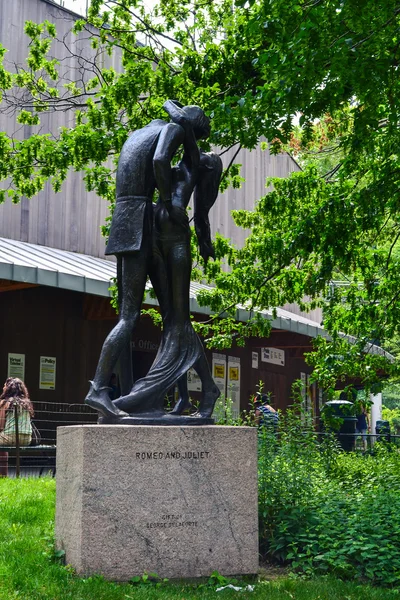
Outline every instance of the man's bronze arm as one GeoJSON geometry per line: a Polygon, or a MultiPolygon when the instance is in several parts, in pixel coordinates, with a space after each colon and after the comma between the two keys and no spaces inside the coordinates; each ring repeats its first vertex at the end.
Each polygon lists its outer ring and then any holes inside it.
{"type": "Polygon", "coordinates": [[[165,203],[168,212],[170,212],[171,206],[171,161],[179,146],[184,142],[185,134],[184,130],[181,126],[174,123],[168,123],[162,130],[159,137],[155,153],[153,159],[153,165],[154,173],[161,200],[165,203]]]}

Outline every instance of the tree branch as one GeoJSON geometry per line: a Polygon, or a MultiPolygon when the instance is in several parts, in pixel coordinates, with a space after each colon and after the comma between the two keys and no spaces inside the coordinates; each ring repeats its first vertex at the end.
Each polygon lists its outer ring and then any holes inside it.
{"type": "Polygon", "coordinates": [[[221,182],[225,179],[228,174],[229,170],[233,164],[238,154],[242,148],[242,144],[239,144],[239,147],[235,153],[226,169],[224,171],[221,178],[221,182]]]}

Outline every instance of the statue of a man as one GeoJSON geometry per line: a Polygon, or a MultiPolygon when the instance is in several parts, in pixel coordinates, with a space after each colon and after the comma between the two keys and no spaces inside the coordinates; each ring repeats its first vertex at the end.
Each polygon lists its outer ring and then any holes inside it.
{"type": "MultiPolygon", "coordinates": [[[[132,133],[123,146],[119,159],[116,180],[116,205],[112,220],[109,240],[105,254],[114,254],[119,258],[118,281],[120,299],[119,320],[104,342],[94,379],[84,402],[108,418],[128,416],[113,404],[108,393],[108,383],[117,362],[123,350],[130,343],[132,332],[139,319],[148,274],[157,296],[160,284],[152,268],[153,197],[156,187],[171,219],[178,221],[183,218],[182,211],[175,209],[171,201],[171,161],[174,155],[185,139],[185,130],[179,124],[156,119],[143,128],[132,133]]],[[[210,131],[209,120],[198,106],[188,106],[182,108],[185,118],[192,128],[196,139],[208,137],[210,131]]]]}

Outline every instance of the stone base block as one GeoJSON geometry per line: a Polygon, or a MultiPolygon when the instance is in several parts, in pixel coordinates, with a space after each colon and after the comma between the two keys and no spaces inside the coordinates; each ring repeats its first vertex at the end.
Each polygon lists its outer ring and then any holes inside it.
{"type": "Polygon", "coordinates": [[[124,581],[148,571],[167,578],[183,578],[208,576],[215,570],[225,575],[257,573],[258,567],[257,452],[257,429],[245,427],[205,426],[170,426],[87,425],[57,428],[57,482],[56,537],[57,547],[66,551],[66,561],[81,575],[102,574],[109,580],[124,581]]]}

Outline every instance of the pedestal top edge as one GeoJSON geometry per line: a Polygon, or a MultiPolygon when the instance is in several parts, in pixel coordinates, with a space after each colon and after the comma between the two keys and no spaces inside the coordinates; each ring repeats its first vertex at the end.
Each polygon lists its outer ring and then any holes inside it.
{"type": "Polygon", "coordinates": [[[199,426],[183,425],[133,425],[111,424],[85,424],[83,425],[70,425],[58,426],[57,431],[98,430],[103,430],[107,429],[116,430],[130,430],[135,429],[152,430],[156,429],[167,430],[193,430],[197,431],[206,430],[232,430],[236,431],[240,430],[257,431],[257,427],[222,425],[203,425],[199,426]]]}

